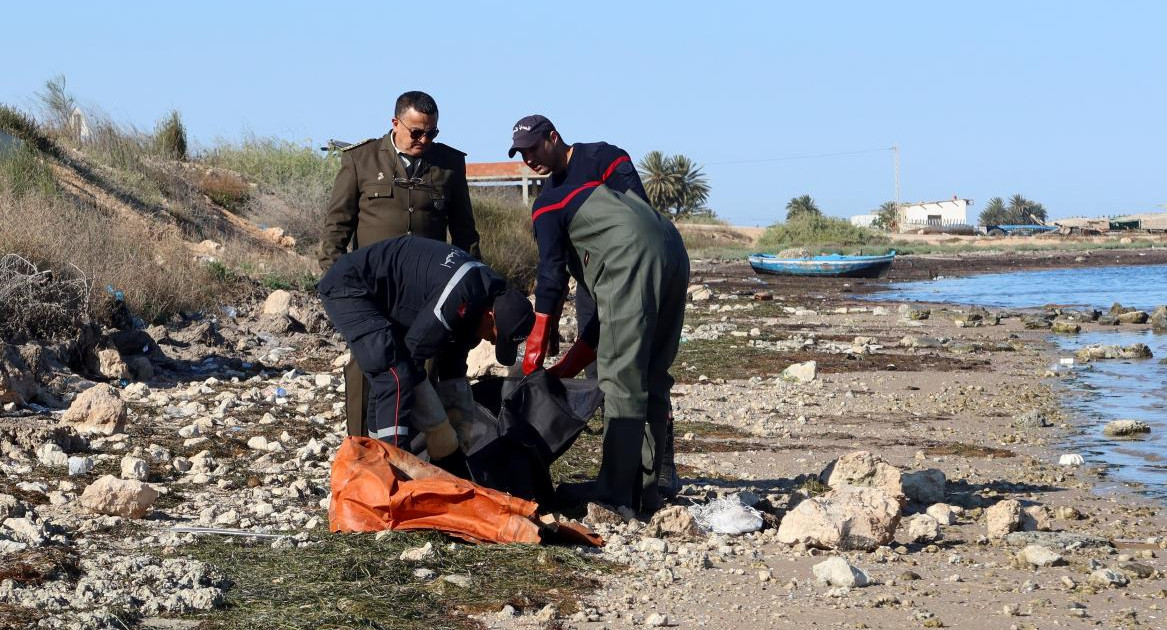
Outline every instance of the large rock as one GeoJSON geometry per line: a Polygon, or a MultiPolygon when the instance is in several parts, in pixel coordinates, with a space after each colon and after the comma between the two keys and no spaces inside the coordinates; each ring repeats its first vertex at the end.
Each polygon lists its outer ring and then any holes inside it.
{"type": "Polygon", "coordinates": [[[127,414],[125,406],[115,390],[107,384],[98,384],[78,395],[69,408],[61,417],[61,424],[70,426],[80,434],[89,434],[112,435],[123,431],[127,414]]]}
{"type": "Polygon", "coordinates": [[[817,364],[814,360],[801,363],[797,363],[789,366],[780,374],[782,379],[788,381],[802,383],[813,381],[817,375],[817,364]]]}
{"type": "Polygon", "coordinates": [[[1023,566],[1046,567],[1057,566],[1065,564],[1063,557],[1059,554],[1047,547],[1040,545],[1026,545],[1017,555],[1017,562],[1023,566]]]}
{"type": "Polygon", "coordinates": [[[802,501],[782,519],[778,531],[778,539],[785,544],[802,543],[809,546],[843,550],[872,550],[891,541],[900,519],[900,503],[898,497],[878,488],[843,486],[821,496],[802,501]]]}
{"type": "Polygon", "coordinates": [[[1151,327],[1154,332],[1167,332],[1167,306],[1158,306],[1150,316],[1151,327]]]}
{"type": "Polygon", "coordinates": [[[865,572],[851,564],[843,558],[835,556],[811,567],[817,582],[826,586],[851,588],[868,586],[870,580],[865,572]]]}
{"type": "Polygon", "coordinates": [[[940,529],[939,522],[934,518],[926,514],[916,514],[907,519],[907,537],[912,542],[932,542],[940,537],[940,529]]]}
{"type": "Polygon", "coordinates": [[[844,486],[870,487],[882,489],[897,499],[904,495],[901,471],[868,451],[856,451],[842,456],[827,466],[819,475],[819,480],[833,488],[844,486]]]}
{"type": "Polygon", "coordinates": [[[80,499],[81,505],[92,512],[129,518],[140,518],[145,515],[160,494],[149,485],[137,480],[123,480],[111,475],[105,475],[86,488],[80,499]]]}
{"type": "Polygon", "coordinates": [[[702,301],[707,301],[713,298],[714,295],[711,289],[706,285],[693,284],[687,288],[687,294],[690,300],[695,302],[702,301]]]}
{"type": "Polygon", "coordinates": [[[944,499],[946,487],[946,477],[942,470],[934,469],[926,469],[918,471],[907,473],[901,475],[901,483],[904,495],[909,499],[925,505],[939,502],[944,499]]]}
{"type": "Polygon", "coordinates": [[[1016,499],[1006,499],[999,502],[985,510],[986,523],[989,539],[1002,539],[1008,534],[1021,528],[1022,522],[1021,504],[1016,499]]]}
{"type": "Polygon", "coordinates": [[[23,404],[30,400],[37,392],[37,384],[34,375],[16,347],[5,344],[0,347],[0,404],[14,403],[23,404]]]}
{"type": "Polygon", "coordinates": [[[495,352],[495,346],[488,341],[484,340],[471,350],[467,357],[467,378],[475,379],[487,376],[506,376],[507,368],[497,363],[495,352]]]}
{"type": "Polygon", "coordinates": [[[1081,348],[1074,354],[1079,360],[1086,361],[1105,359],[1133,359],[1152,358],[1153,354],[1148,345],[1141,343],[1136,343],[1126,346],[1091,344],[1081,348]]]}
{"type": "Polygon", "coordinates": [[[1147,423],[1136,420],[1116,420],[1107,423],[1103,429],[1103,434],[1108,436],[1117,437],[1130,437],[1150,432],[1151,428],[1147,423]]]}
{"type": "Polygon", "coordinates": [[[263,316],[286,316],[290,315],[292,304],[292,295],[287,290],[276,290],[269,294],[264,303],[262,309],[263,316]]]}
{"type": "Polygon", "coordinates": [[[131,371],[116,349],[108,348],[99,350],[96,352],[96,370],[102,377],[112,380],[127,380],[131,378],[131,371]]]}
{"type": "Polygon", "coordinates": [[[695,518],[685,506],[670,506],[656,512],[652,517],[646,528],[646,535],[654,537],[668,537],[691,538],[701,537],[703,533],[695,518]]]}
{"type": "Polygon", "coordinates": [[[1135,310],[1117,315],[1117,319],[1120,323],[1127,324],[1143,324],[1147,322],[1150,316],[1144,311],[1139,311],[1135,310]]]}

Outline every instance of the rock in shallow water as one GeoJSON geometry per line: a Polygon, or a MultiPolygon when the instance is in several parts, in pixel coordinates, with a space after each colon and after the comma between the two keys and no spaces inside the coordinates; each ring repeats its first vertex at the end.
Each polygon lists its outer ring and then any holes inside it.
{"type": "Polygon", "coordinates": [[[1103,434],[1108,436],[1117,437],[1129,437],[1151,432],[1151,428],[1147,423],[1136,420],[1116,420],[1107,423],[1103,429],[1103,434]]]}

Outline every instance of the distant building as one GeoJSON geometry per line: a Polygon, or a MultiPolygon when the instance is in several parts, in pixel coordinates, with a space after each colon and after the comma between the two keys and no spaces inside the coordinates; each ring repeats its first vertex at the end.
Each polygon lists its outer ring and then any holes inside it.
{"type": "Polygon", "coordinates": [[[973,204],[972,200],[959,198],[955,196],[951,199],[940,201],[908,203],[901,204],[899,209],[900,221],[900,231],[908,231],[924,226],[966,225],[968,221],[967,216],[967,208],[973,204]]]}
{"type": "Polygon", "coordinates": [[[511,161],[508,162],[470,163],[466,164],[467,172],[467,180],[470,185],[512,188],[516,187],[521,191],[522,201],[525,205],[530,205],[530,198],[537,194],[547,176],[537,174],[522,162],[511,161]]]}
{"type": "Polygon", "coordinates": [[[872,227],[878,216],[874,214],[862,214],[850,217],[850,223],[855,226],[860,227],[872,227]]]}

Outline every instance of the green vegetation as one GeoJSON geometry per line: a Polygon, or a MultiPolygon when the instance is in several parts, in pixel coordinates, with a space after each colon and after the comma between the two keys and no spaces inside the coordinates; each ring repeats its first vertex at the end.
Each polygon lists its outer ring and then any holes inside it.
{"type": "Polygon", "coordinates": [[[788,222],[794,219],[805,216],[823,216],[814,199],[808,195],[801,196],[792,198],[786,205],[786,209],[787,213],[786,218],[788,222]]]}
{"type": "Polygon", "coordinates": [[[895,201],[887,201],[882,204],[876,212],[876,218],[872,226],[889,232],[894,232],[898,230],[899,224],[899,217],[898,206],[895,201]]]}
{"type": "Polygon", "coordinates": [[[606,572],[608,566],[567,548],[520,545],[447,545],[449,539],[434,533],[392,533],[379,537],[372,534],[321,534],[321,540],[303,548],[273,549],[270,544],[206,538],[182,551],[219,568],[233,581],[226,595],[226,609],[193,614],[209,630],[252,629],[261,618],[265,627],[290,629],[343,628],[423,629],[480,627],[466,615],[497,610],[507,603],[531,613],[550,603],[567,615],[578,609],[577,597],[597,586],[596,574],[606,572]],[[432,542],[435,554],[419,565],[398,561],[401,551],[432,542]],[[466,576],[473,583],[465,588],[439,578],[448,575],[466,576]],[[420,566],[435,571],[435,578],[418,578],[413,571],[420,566]]]}
{"type": "Polygon", "coordinates": [[[677,218],[700,217],[711,217],[715,214],[706,205],[710,191],[710,187],[699,166],[686,156],[680,155],[667,156],[659,151],[651,151],[638,164],[640,175],[651,205],[659,211],[677,218]]]}
{"type": "Polygon", "coordinates": [[[51,169],[41,154],[27,144],[0,152],[0,194],[7,194],[17,198],[33,193],[52,195],[57,192],[57,186],[51,169]]]}
{"type": "Polygon", "coordinates": [[[847,220],[824,216],[804,210],[794,212],[794,217],[782,223],[769,226],[757,243],[762,251],[777,251],[781,249],[794,247],[827,249],[834,248],[883,245],[890,241],[887,237],[872,230],[855,226],[847,220]]]}
{"type": "Polygon", "coordinates": [[[188,156],[188,149],[186,129],[177,110],[173,110],[165,117],[159,121],[154,134],[156,152],[168,160],[185,161],[188,156]]]}
{"type": "Polygon", "coordinates": [[[1047,212],[1043,205],[1028,199],[1020,194],[1016,194],[1011,197],[1007,205],[1000,197],[994,197],[988,201],[985,208],[979,215],[980,225],[986,225],[1031,224],[1036,222],[1044,222],[1047,218],[1047,212]]]}
{"type": "Polygon", "coordinates": [[[480,247],[483,260],[521,290],[533,290],[538,252],[532,229],[529,209],[519,202],[509,200],[503,196],[484,191],[475,190],[472,194],[472,202],[477,228],[481,238],[480,247]]]}

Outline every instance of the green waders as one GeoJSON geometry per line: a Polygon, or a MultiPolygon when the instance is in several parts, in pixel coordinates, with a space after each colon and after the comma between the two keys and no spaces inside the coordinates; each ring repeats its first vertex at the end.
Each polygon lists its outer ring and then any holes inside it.
{"type": "Polygon", "coordinates": [[[648,512],[659,506],[658,482],[668,433],[671,412],[670,393],[674,381],[669,371],[678,349],[683,322],[690,263],[681,238],[672,222],[634,195],[623,195],[600,185],[572,220],[568,233],[584,267],[585,280],[597,304],[600,332],[597,354],[599,385],[605,396],[605,421],[602,462],[596,486],[597,500],[648,512]]]}

